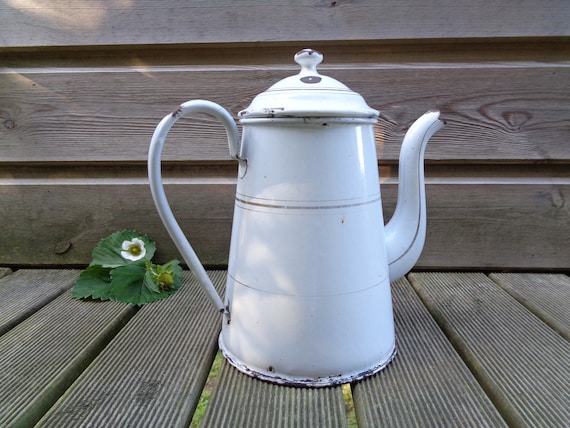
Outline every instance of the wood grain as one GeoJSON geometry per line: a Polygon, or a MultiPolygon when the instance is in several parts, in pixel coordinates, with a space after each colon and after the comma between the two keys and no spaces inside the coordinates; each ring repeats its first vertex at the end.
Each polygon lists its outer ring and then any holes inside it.
{"type": "Polygon", "coordinates": [[[353,395],[359,426],[368,427],[390,426],[404,428],[417,426],[428,427],[463,426],[482,427],[502,427],[507,426],[491,402],[425,307],[407,280],[403,278],[391,284],[394,308],[395,325],[398,353],[394,361],[377,375],[352,384],[353,395]]]}
{"type": "Polygon", "coordinates": [[[0,336],[36,312],[63,293],[67,290],[71,288],[79,272],[72,270],[52,270],[50,269],[42,270],[41,275],[37,272],[24,269],[20,269],[9,277],[0,281],[0,298],[2,302],[2,311],[0,315],[0,336]]]}
{"type": "MultiPolygon", "coordinates": [[[[189,99],[209,99],[222,105],[235,116],[272,83],[297,72],[294,66],[238,67],[233,66],[213,67],[172,67],[77,69],[18,69],[0,73],[0,86],[3,90],[0,100],[0,149],[3,162],[118,161],[145,161],[151,135],[157,123],[178,104],[189,99]]],[[[404,133],[417,117],[429,109],[439,108],[448,126],[435,136],[426,153],[427,160],[448,161],[498,161],[513,162],[558,161],[570,159],[570,117],[569,63],[477,64],[375,64],[322,67],[321,73],[333,76],[364,96],[369,105],[382,111],[376,133],[379,158],[385,161],[396,161],[404,133]]],[[[192,120],[182,120],[171,130],[164,154],[165,160],[228,161],[229,155],[223,127],[210,117],[197,117],[192,120]]]]}
{"type": "MultiPolygon", "coordinates": [[[[550,311],[543,297],[568,296],[568,276],[517,274],[516,282],[543,286],[546,291],[526,294],[525,307],[483,273],[412,273],[405,279],[393,283],[395,321],[399,352],[394,361],[378,374],[342,389],[348,396],[352,390],[357,420],[352,419],[350,401],[346,405],[338,388],[305,389],[280,387],[250,378],[222,363],[221,373],[214,367],[203,396],[211,394],[205,417],[195,406],[214,354],[220,315],[213,310],[190,273],[184,273],[186,283],[176,295],[138,310],[110,302],[81,302],[70,299],[67,293],[51,302],[0,337],[0,360],[4,370],[0,387],[0,418],[3,426],[35,426],[47,427],[88,426],[149,426],[185,427],[201,422],[201,426],[268,426],[272,427],[309,426],[472,427],[525,426],[566,427],[570,416],[568,405],[570,371],[567,362],[570,357],[570,344],[528,309],[532,307],[550,311]]],[[[65,287],[68,279],[63,271],[20,271],[1,281],[8,290],[35,283],[40,289],[65,287]]],[[[208,272],[215,285],[222,285],[227,271],[208,272]]],[[[569,300],[559,300],[561,310],[569,300]]],[[[0,307],[4,309],[5,300],[0,299],[0,307]]]]}
{"type": "Polygon", "coordinates": [[[160,45],[73,46],[54,46],[0,49],[0,63],[7,68],[58,68],[85,67],[94,69],[104,67],[132,67],[139,70],[155,66],[232,66],[263,67],[271,65],[291,66],[292,54],[305,47],[316,49],[326,54],[326,65],[336,65],[377,63],[384,64],[452,63],[495,63],[526,62],[539,63],[566,62],[570,54],[570,44],[567,37],[555,38],[548,37],[530,39],[506,38],[399,40],[385,40],[381,39],[338,42],[312,39],[304,42],[291,41],[275,43],[269,42],[252,44],[160,45]]]}
{"type": "MultiPolygon", "coordinates": [[[[54,405],[40,423],[42,427],[82,426],[123,426],[131,424],[137,414],[136,424],[141,427],[188,427],[202,391],[217,349],[217,337],[220,327],[220,315],[213,310],[205,295],[190,272],[185,272],[181,289],[175,296],[143,307],[131,321],[122,330],[66,393],[65,399],[54,405]],[[117,382],[116,376],[119,372],[121,381],[117,382]],[[169,329],[165,325],[177,327],[169,329]]],[[[219,290],[224,288],[226,274],[222,271],[210,271],[209,275],[219,290]]]]}
{"type": "Polygon", "coordinates": [[[231,426],[242,427],[277,427],[282,428],[294,426],[313,428],[347,428],[346,409],[341,386],[337,386],[326,388],[310,388],[288,387],[265,382],[243,374],[237,370],[224,360],[219,375],[219,381],[211,398],[202,422],[202,426],[223,427],[231,426]],[[258,410],[265,409],[264,413],[258,410]]]}
{"type": "Polygon", "coordinates": [[[567,340],[570,341],[570,313],[568,310],[568,302],[570,302],[570,277],[562,274],[531,274],[509,273],[493,273],[489,277],[502,288],[567,340]]]}
{"type": "MultiPolygon", "coordinates": [[[[513,166],[503,176],[481,169],[479,175],[465,176],[440,168],[428,173],[427,186],[428,231],[425,247],[417,268],[458,268],[561,269],[568,268],[570,249],[566,242],[570,232],[570,179],[560,171],[543,176],[531,173],[532,167],[520,170],[517,176],[513,166]]],[[[12,182],[8,178],[0,183],[0,218],[3,225],[3,238],[0,242],[0,260],[3,264],[26,265],[84,265],[90,263],[92,250],[99,240],[119,229],[136,229],[151,235],[158,245],[157,259],[163,261],[180,257],[161,224],[152,201],[146,177],[127,171],[125,177],[112,169],[103,169],[98,177],[94,174],[89,178],[57,176],[28,178],[20,177],[12,182]]],[[[166,189],[175,214],[204,264],[223,265],[227,263],[235,189],[235,177],[231,178],[232,166],[209,176],[174,174],[187,169],[182,166],[165,176],[166,189]]],[[[394,209],[397,190],[396,169],[388,168],[381,171],[385,220],[389,219],[394,209]]]]}
{"type": "Polygon", "coordinates": [[[415,290],[439,325],[495,404],[509,426],[528,427],[543,426],[564,428],[570,419],[570,409],[567,404],[570,396],[570,367],[567,363],[570,359],[570,343],[543,322],[482,273],[465,273],[447,274],[435,272],[431,273],[411,273],[408,278],[415,290]]]}
{"type": "MultiPolygon", "coordinates": [[[[292,54],[307,46],[322,50],[326,58],[319,72],[334,77],[363,95],[370,106],[382,111],[375,132],[386,219],[395,206],[398,159],[403,136],[415,119],[429,109],[440,109],[447,126],[433,137],[426,150],[429,233],[418,268],[569,269],[570,254],[564,238],[570,235],[569,195],[570,135],[570,10],[564,0],[487,2],[445,1],[432,6],[418,1],[300,1],[293,4],[254,0],[248,3],[168,0],[163,1],[55,0],[46,5],[26,0],[9,0],[0,4],[0,229],[0,265],[85,265],[98,240],[118,229],[135,228],[153,234],[160,248],[160,260],[179,257],[160,223],[150,198],[145,168],[150,139],[157,123],[184,100],[209,98],[235,115],[276,81],[299,72],[292,54]]],[[[223,127],[212,118],[201,115],[177,122],[164,149],[165,175],[174,208],[204,263],[216,266],[227,262],[235,183],[235,164],[230,159],[223,127]]]]}
{"type": "Polygon", "coordinates": [[[436,7],[414,0],[379,2],[373,0],[354,2],[338,0],[286,2],[278,3],[265,0],[250,1],[246,4],[228,1],[212,3],[207,0],[171,0],[159,2],[141,1],[136,2],[103,0],[88,2],[77,0],[59,0],[50,2],[49,7],[39,3],[20,0],[11,0],[0,4],[1,47],[79,46],[94,45],[119,45],[242,43],[301,41],[318,39],[339,41],[360,40],[436,39],[498,37],[550,37],[570,35],[570,12],[564,0],[547,0],[537,5],[533,0],[493,2],[444,1],[436,7]]]}
{"type": "MultiPolygon", "coordinates": [[[[82,302],[72,299],[69,293],[65,293],[0,337],[0,362],[4,371],[3,380],[0,386],[0,425],[5,426],[33,426],[58,399],[113,337],[128,321],[135,313],[135,308],[112,302],[82,302]]],[[[57,274],[47,278],[40,270],[30,270],[26,274],[30,282],[38,282],[37,277],[44,278],[44,282],[54,281],[53,288],[59,287],[57,274]]]]}

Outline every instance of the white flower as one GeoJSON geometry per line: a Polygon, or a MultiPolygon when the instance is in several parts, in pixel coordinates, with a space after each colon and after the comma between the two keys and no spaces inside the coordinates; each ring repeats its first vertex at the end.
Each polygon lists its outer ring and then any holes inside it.
{"type": "Polygon", "coordinates": [[[145,248],[144,243],[141,239],[137,238],[133,238],[133,239],[129,241],[127,240],[123,241],[122,246],[121,256],[126,259],[132,261],[136,261],[141,259],[145,257],[146,253],[146,249],[145,248]]]}

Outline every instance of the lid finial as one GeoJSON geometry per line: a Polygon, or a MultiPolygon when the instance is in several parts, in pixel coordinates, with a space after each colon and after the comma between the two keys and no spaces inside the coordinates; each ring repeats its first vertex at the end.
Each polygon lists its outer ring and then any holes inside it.
{"type": "Polygon", "coordinates": [[[316,69],[317,65],[321,63],[323,59],[323,55],[319,52],[315,50],[311,49],[304,49],[295,54],[294,58],[295,62],[301,66],[301,70],[300,74],[318,74],[316,69]]]}

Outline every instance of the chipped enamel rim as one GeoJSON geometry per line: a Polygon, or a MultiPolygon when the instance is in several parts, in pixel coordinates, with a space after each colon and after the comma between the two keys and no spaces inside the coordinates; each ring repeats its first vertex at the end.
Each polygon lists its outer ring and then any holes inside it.
{"type": "Polygon", "coordinates": [[[219,347],[225,359],[234,367],[239,371],[251,377],[279,385],[297,387],[325,387],[349,383],[369,377],[381,371],[394,359],[397,354],[397,346],[395,344],[388,358],[373,366],[364,370],[350,373],[327,376],[320,376],[312,378],[291,376],[274,371],[255,369],[240,361],[227,351],[222,340],[222,334],[219,335],[219,347]]]}

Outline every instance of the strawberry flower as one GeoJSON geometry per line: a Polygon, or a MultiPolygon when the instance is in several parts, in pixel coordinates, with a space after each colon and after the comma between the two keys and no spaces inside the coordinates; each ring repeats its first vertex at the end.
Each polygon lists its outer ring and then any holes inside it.
{"type": "Polygon", "coordinates": [[[132,261],[137,261],[145,257],[146,253],[146,249],[144,243],[141,239],[137,238],[133,238],[131,241],[127,240],[123,241],[122,246],[121,256],[125,259],[132,261]]]}

